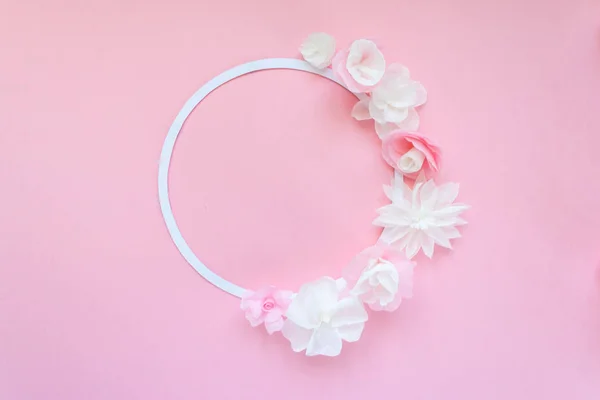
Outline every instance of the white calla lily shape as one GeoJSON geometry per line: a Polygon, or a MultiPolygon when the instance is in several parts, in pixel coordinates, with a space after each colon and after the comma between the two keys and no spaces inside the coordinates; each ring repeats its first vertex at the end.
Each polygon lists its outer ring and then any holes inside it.
{"type": "Polygon", "coordinates": [[[293,351],[298,352],[305,351],[307,356],[323,355],[332,357],[339,355],[342,349],[342,341],[354,342],[360,339],[365,323],[368,319],[368,315],[360,299],[354,296],[342,297],[339,287],[334,279],[329,277],[323,277],[316,281],[303,285],[298,293],[293,299],[285,314],[287,318],[282,329],[283,336],[290,341],[293,351]]]}

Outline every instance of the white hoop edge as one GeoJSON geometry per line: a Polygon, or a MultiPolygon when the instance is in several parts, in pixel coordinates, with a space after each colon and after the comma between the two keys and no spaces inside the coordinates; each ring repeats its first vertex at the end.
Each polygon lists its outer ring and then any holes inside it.
{"type": "MultiPolygon", "coordinates": [[[[175,144],[185,122],[191,113],[202,100],[218,87],[240,76],[257,71],[275,69],[288,69],[308,72],[322,76],[346,88],[343,84],[335,78],[331,69],[319,70],[302,60],[289,58],[270,58],[250,62],[236,66],[216,76],[205,84],[190,97],[179,112],[172,124],[165,139],[161,152],[158,175],[158,189],[160,208],[169,233],[178,250],[188,263],[205,279],[218,288],[236,297],[241,297],[247,290],[226,280],[211,270],[196,256],[183,237],[176,222],[170,203],[168,183],[169,170],[175,144]]],[[[363,96],[355,94],[360,100],[363,96]]]]}

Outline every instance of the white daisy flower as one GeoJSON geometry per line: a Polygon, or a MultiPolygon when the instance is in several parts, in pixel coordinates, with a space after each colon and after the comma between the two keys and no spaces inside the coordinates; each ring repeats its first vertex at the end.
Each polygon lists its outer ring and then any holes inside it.
{"type": "Polygon", "coordinates": [[[450,240],[461,236],[456,227],[467,223],[459,215],[469,208],[468,204],[454,203],[460,187],[457,183],[447,183],[437,187],[433,180],[426,181],[422,175],[418,178],[412,190],[404,183],[401,174],[396,173],[391,186],[384,187],[387,196],[392,203],[379,209],[379,215],[372,224],[384,228],[380,240],[405,251],[407,258],[412,258],[422,249],[425,255],[430,258],[434,255],[434,244],[451,249],[450,240]]]}

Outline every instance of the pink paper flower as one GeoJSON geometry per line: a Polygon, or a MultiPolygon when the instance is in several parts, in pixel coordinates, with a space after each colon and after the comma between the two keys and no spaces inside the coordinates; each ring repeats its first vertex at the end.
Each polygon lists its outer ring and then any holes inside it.
{"type": "Polygon", "coordinates": [[[246,318],[250,323],[252,327],[256,327],[264,323],[266,330],[270,334],[281,330],[284,323],[283,316],[290,304],[293,293],[290,291],[279,290],[272,286],[267,286],[255,292],[249,291],[242,297],[241,304],[241,309],[245,311],[246,318]]]}
{"type": "Polygon", "coordinates": [[[423,172],[427,178],[428,178],[440,169],[441,153],[441,149],[428,138],[416,132],[394,131],[383,139],[383,143],[382,154],[385,161],[396,170],[405,176],[410,179],[416,179],[420,172],[423,172]]]}
{"type": "Polygon", "coordinates": [[[403,253],[384,243],[379,243],[364,250],[354,258],[344,271],[344,278],[351,289],[350,294],[358,297],[374,311],[393,311],[397,309],[404,298],[412,298],[413,276],[414,262],[407,260],[403,253]]]}
{"type": "Polygon", "coordinates": [[[349,49],[337,53],[332,60],[332,69],[334,73],[350,91],[357,93],[365,93],[369,92],[380,82],[384,75],[386,66],[385,60],[383,55],[374,42],[364,39],[360,39],[353,42],[349,49]]]}

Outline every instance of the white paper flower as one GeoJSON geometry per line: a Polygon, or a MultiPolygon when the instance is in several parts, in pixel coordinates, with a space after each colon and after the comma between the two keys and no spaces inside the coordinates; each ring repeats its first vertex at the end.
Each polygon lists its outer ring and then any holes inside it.
{"type": "Polygon", "coordinates": [[[317,69],[324,69],[330,65],[335,52],[335,40],[331,35],[324,33],[311,33],[305,40],[300,47],[299,50],[305,60],[317,69]]]}
{"type": "Polygon", "coordinates": [[[366,93],[371,92],[376,85],[379,84],[385,72],[386,66],[385,58],[374,42],[366,39],[360,39],[353,42],[348,50],[339,51],[334,57],[332,61],[332,71],[339,79],[347,89],[355,93],[366,93]]]}
{"type": "Polygon", "coordinates": [[[363,302],[367,304],[385,307],[393,301],[397,292],[399,277],[398,272],[393,263],[384,259],[380,258],[371,260],[363,272],[355,286],[350,293],[358,297],[363,296],[363,302]]]}
{"type": "Polygon", "coordinates": [[[433,180],[426,181],[422,174],[417,180],[412,190],[404,183],[401,175],[396,173],[391,187],[385,187],[386,194],[393,203],[378,209],[379,216],[373,223],[378,226],[384,227],[381,237],[382,241],[396,246],[400,249],[405,249],[407,258],[412,258],[422,249],[426,256],[431,258],[434,251],[434,244],[451,249],[450,239],[457,238],[461,236],[456,227],[467,223],[458,215],[469,208],[468,204],[454,203],[460,187],[457,183],[447,183],[437,187],[433,180]]]}
{"type": "Polygon", "coordinates": [[[336,356],[340,354],[342,347],[342,340],[353,342],[359,340],[368,317],[367,313],[361,301],[353,296],[340,298],[340,290],[335,280],[329,277],[324,277],[316,281],[303,285],[298,293],[293,299],[285,315],[287,319],[284,324],[282,334],[290,341],[292,349],[296,352],[306,351],[307,356],[323,355],[328,356],[336,356]]]}
{"type": "Polygon", "coordinates": [[[399,307],[403,299],[412,297],[413,279],[413,271],[416,264],[406,259],[403,252],[383,243],[379,243],[362,251],[349,263],[344,272],[345,279],[352,288],[350,294],[357,296],[374,311],[394,311],[399,307]]]}
{"type": "Polygon", "coordinates": [[[399,64],[391,64],[380,82],[373,90],[370,97],[359,101],[352,110],[352,116],[358,120],[374,119],[376,123],[376,130],[378,134],[382,138],[393,130],[398,129],[409,131],[416,131],[419,126],[419,118],[415,108],[425,103],[427,98],[427,94],[422,84],[411,79],[407,68],[399,64]]]}

